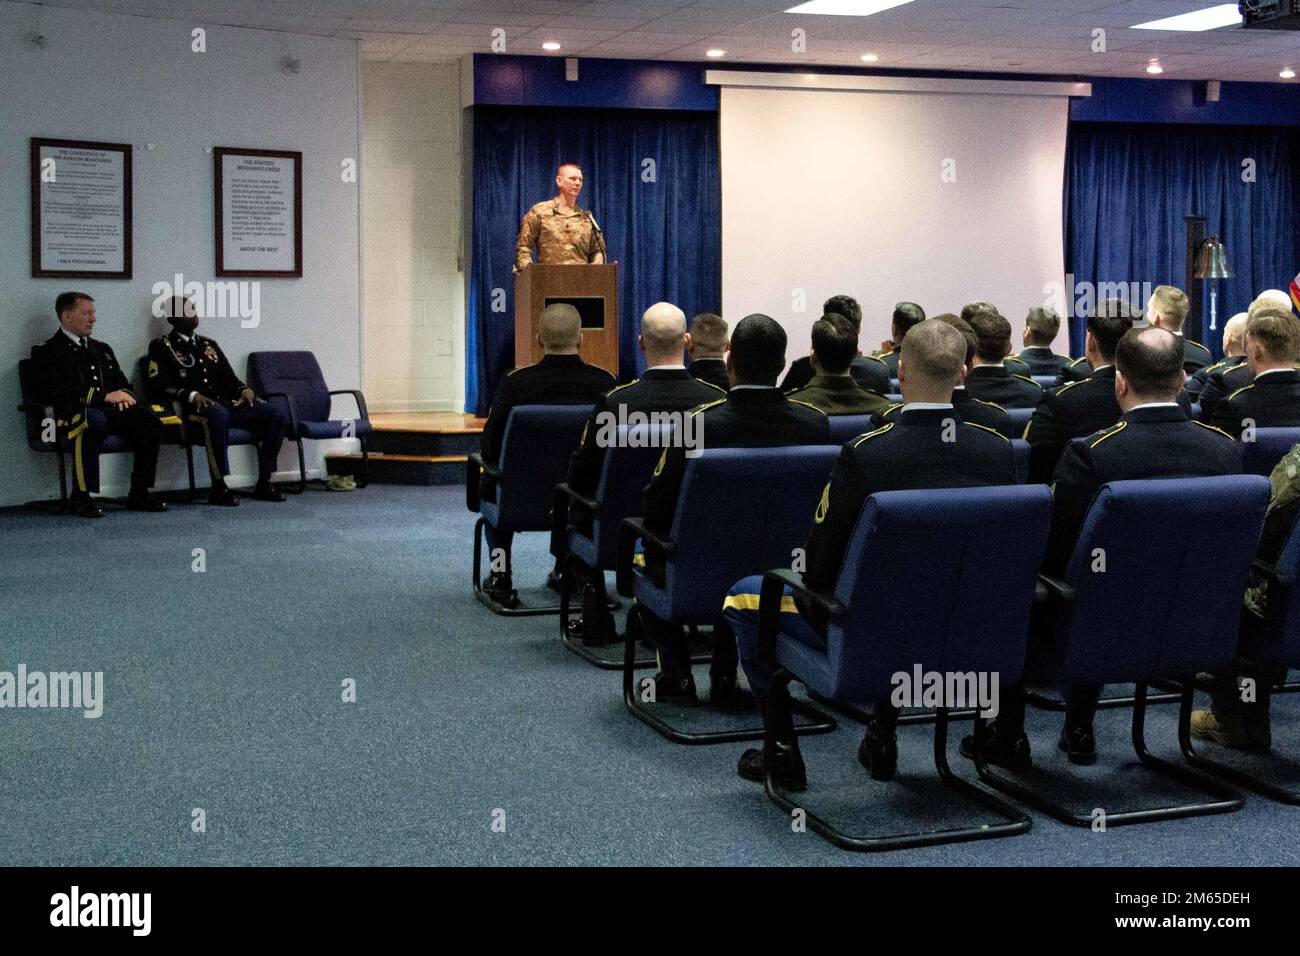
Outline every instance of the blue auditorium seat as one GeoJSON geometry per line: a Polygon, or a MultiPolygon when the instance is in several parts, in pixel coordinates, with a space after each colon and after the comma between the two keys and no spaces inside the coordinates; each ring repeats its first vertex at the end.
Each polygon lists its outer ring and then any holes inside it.
{"type": "Polygon", "coordinates": [[[1295,445],[1300,444],[1300,427],[1267,427],[1255,429],[1253,441],[1242,441],[1243,451],[1243,472],[1267,477],[1283,458],[1295,445]]]}
{"type": "Polygon", "coordinates": [[[1017,437],[1022,437],[1026,427],[1032,416],[1034,408],[1013,408],[1007,409],[1011,424],[1011,434],[1017,437]]]}
{"type": "Polygon", "coordinates": [[[841,445],[853,438],[872,430],[871,415],[833,415],[828,417],[832,441],[836,444],[841,445]]]}
{"type": "MultiPolygon", "coordinates": [[[[856,707],[890,699],[899,672],[998,674],[1002,685],[1017,682],[1022,671],[1031,610],[1051,517],[1051,493],[1044,485],[981,488],[896,491],[872,495],[863,506],[833,594],[814,592],[804,586],[800,575],[783,569],[764,574],[759,615],[759,654],[775,668],[765,740],[768,768],[777,743],[797,749],[797,740],[791,732],[789,682],[796,678],[820,698],[856,707]],[[825,647],[814,647],[782,631],[782,598],[794,591],[825,610],[828,622],[825,647]]],[[[1029,818],[992,794],[952,774],[946,755],[948,710],[959,702],[950,700],[936,712],[934,752],[937,772],[945,785],[1000,815],[1002,822],[890,836],[851,836],[809,811],[806,800],[792,801],[769,772],[766,783],[769,798],[787,811],[802,807],[810,827],[840,847],[857,850],[886,850],[1018,834],[1030,830],[1029,818]]]]}
{"type": "MultiPolygon", "coordinates": [[[[620,525],[624,519],[640,516],[644,505],[644,490],[663,451],[672,442],[672,425],[618,427],[616,444],[605,451],[598,485],[592,497],[581,496],[565,482],[555,488],[555,507],[568,514],[564,543],[567,563],[575,581],[594,573],[603,577],[604,571],[615,569],[620,525]]],[[[621,669],[623,661],[609,659],[570,639],[568,632],[569,590],[567,586],[561,592],[560,628],[567,647],[591,663],[606,669],[621,669]]],[[[637,662],[640,667],[654,663],[651,659],[637,662]]]]}
{"type": "MultiPolygon", "coordinates": [[[[637,598],[629,619],[625,660],[630,661],[638,631],[632,619],[644,607],[666,623],[687,626],[714,626],[723,622],[723,603],[733,582],[778,565],[789,566],[808,539],[817,505],[841,448],[830,444],[823,446],[706,449],[698,458],[688,459],[675,515],[667,539],[658,538],[637,519],[622,522],[617,565],[619,594],[637,598]],[[632,561],[637,541],[663,557],[662,579],[632,561]]],[[[629,711],[667,738],[682,743],[717,743],[760,739],[761,728],[692,734],[681,732],[641,705],[634,686],[632,667],[624,665],[624,700],[629,711]]],[[[816,714],[816,722],[802,732],[823,732],[835,728],[834,720],[808,707],[804,712],[816,714]]]]}
{"type": "Polygon", "coordinates": [[[473,561],[473,585],[476,596],[497,613],[512,615],[551,614],[560,612],[559,606],[506,609],[494,604],[481,589],[483,529],[487,524],[502,532],[526,532],[549,531],[552,525],[550,515],[557,485],[564,481],[571,455],[577,448],[591,409],[589,405],[521,405],[512,409],[504,430],[497,464],[486,464],[477,452],[467,458],[466,500],[468,509],[480,515],[474,530],[473,561]],[[479,500],[479,477],[484,471],[495,478],[495,501],[479,500]]]}
{"type": "Polygon", "coordinates": [[[286,434],[297,446],[300,474],[300,491],[306,488],[307,482],[303,441],[336,439],[351,437],[359,439],[362,456],[362,472],[359,484],[364,487],[368,479],[368,452],[366,438],[372,431],[364,396],[359,389],[329,390],[314,352],[306,351],[267,351],[250,353],[248,359],[249,384],[260,397],[285,404],[290,419],[286,434]],[[330,419],[332,396],[347,394],[353,397],[359,414],[356,419],[330,419]]]}
{"type": "MultiPolygon", "coordinates": [[[[1261,632],[1243,631],[1240,651],[1263,669],[1273,666],[1287,668],[1300,666],[1300,520],[1291,529],[1273,565],[1256,558],[1252,563],[1252,583],[1266,582],[1267,589],[1265,625],[1261,632]]],[[[1184,756],[1193,766],[1281,802],[1294,805],[1300,804],[1300,790],[1272,783],[1241,765],[1230,766],[1197,753],[1192,746],[1189,717],[1190,705],[1190,687],[1185,689],[1186,701],[1180,725],[1180,743],[1184,756]]],[[[1298,430],[1277,428],[1267,430],[1280,433],[1298,430]]],[[[1294,685],[1286,685],[1286,690],[1293,691],[1294,685]]]]}
{"type": "MultiPolygon", "coordinates": [[[[1240,809],[1242,802],[1237,793],[1150,753],[1144,742],[1147,685],[1170,681],[1184,683],[1184,711],[1189,710],[1194,675],[1228,666],[1236,651],[1242,595],[1269,499],[1269,481],[1253,474],[1213,477],[1114,482],[1102,487],[1090,509],[1062,580],[1041,575],[1044,626],[1051,638],[1034,642],[1031,670],[1058,685],[1136,684],[1131,733],[1135,752],[1143,765],[1213,799],[1140,810],[1116,810],[1112,802],[1105,802],[1107,827],[1240,809]],[[1202,537],[1201,528],[1215,528],[1215,560],[1191,560],[1202,537]],[[1093,570],[1098,554],[1105,558],[1104,572],[1093,570]]],[[[1094,822],[1092,807],[1072,808],[1029,786],[1024,775],[1008,776],[977,759],[977,770],[984,781],[1068,824],[1089,828],[1094,822]]],[[[1049,759],[1053,747],[1039,746],[1040,760],[1049,759]]]]}

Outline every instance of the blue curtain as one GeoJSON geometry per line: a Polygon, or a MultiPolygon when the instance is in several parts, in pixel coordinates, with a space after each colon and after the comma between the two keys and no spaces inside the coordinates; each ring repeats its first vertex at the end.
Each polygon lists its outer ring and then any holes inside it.
{"type": "Polygon", "coordinates": [[[586,180],[579,203],[592,210],[606,237],[609,259],[619,263],[620,370],[625,381],[643,370],[643,360],[636,347],[641,312],[658,300],[672,301],[690,316],[703,311],[720,311],[720,185],[717,114],[642,110],[565,109],[479,106],[473,108],[473,192],[471,281],[468,303],[466,408],[486,415],[496,383],[513,366],[514,288],[512,272],[514,245],[521,219],[529,205],[554,196],[554,174],[559,162],[573,161],[582,166],[586,180]]]}
{"type": "MultiPolygon", "coordinates": [[[[1233,278],[1218,282],[1217,331],[1209,331],[1209,288],[1205,288],[1203,315],[1190,315],[1184,333],[1220,355],[1223,323],[1233,314],[1244,310],[1259,291],[1268,288],[1286,289],[1300,266],[1296,258],[1300,220],[1295,211],[1297,132],[1287,128],[1073,123],[1070,127],[1065,179],[1066,269],[1079,282],[1186,286],[1186,214],[1205,215],[1207,234],[1217,234],[1225,244],[1233,278]],[[1254,182],[1243,181],[1243,161],[1254,159],[1254,182]]],[[[1082,355],[1085,315],[1070,318],[1071,354],[1082,355]]]]}

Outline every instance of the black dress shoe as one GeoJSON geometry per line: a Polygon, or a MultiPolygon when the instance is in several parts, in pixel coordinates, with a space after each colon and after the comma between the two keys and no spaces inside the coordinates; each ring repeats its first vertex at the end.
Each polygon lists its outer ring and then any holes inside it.
{"type": "MultiPolygon", "coordinates": [[[[807,790],[806,770],[801,756],[797,756],[787,750],[778,755],[778,767],[774,773],[775,782],[783,791],[800,792],[807,790]]],[[[760,783],[764,782],[765,761],[763,751],[759,749],[749,749],[744,752],[738,761],[737,774],[744,779],[760,783]]]]}
{"type": "Polygon", "coordinates": [[[1091,727],[1071,727],[1067,726],[1063,730],[1058,742],[1059,749],[1066,753],[1068,759],[1072,764],[1081,765],[1090,765],[1095,763],[1097,758],[1094,735],[1091,727]]]}
{"type": "Polygon", "coordinates": [[[280,492],[268,481],[264,481],[257,484],[254,489],[252,496],[255,500],[269,502],[284,502],[287,498],[280,492]]]}
{"type": "Polygon", "coordinates": [[[873,779],[880,781],[891,781],[896,775],[898,755],[896,737],[892,734],[886,735],[877,719],[872,718],[867,724],[866,732],[858,750],[858,760],[873,779]]]}
{"type": "MultiPolygon", "coordinates": [[[[1007,739],[998,733],[997,723],[986,725],[982,753],[985,763],[1016,771],[1028,770],[1032,765],[1029,740],[1025,733],[1021,732],[1013,738],[1007,739]]],[[[961,755],[974,760],[974,736],[964,736],[960,744],[961,755]]]]}
{"type": "Polygon", "coordinates": [[[164,512],[168,509],[166,505],[159,497],[147,492],[133,493],[129,495],[126,506],[128,510],[140,512],[164,512]]]}
{"type": "Polygon", "coordinates": [[[239,505],[239,499],[232,490],[223,485],[211,489],[207,499],[209,504],[218,506],[231,507],[239,505]]]}
{"type": "Polygon", "coordinates": [[[660,670],[653,676],[653,699],[651,703],[691,706],[699,703],[693,676],[689,673],[681,677],[673,677],[660,670]]]}
{"type": "Polygon", "coordinates": [[[718,709],[731,710],[736,710],[748,708],[754,704],[755,698],[749,693],[739,688],[736,674],[710,674],[710,705],[718,709]]]}
{"type": "Polygon", "coordinates": [[[513,589],[511,573],[506,572],[493,572],[483,586],[483,590],[492,601],[508,609],[514,609],[520,605],[517,590],[513,589]]]}
{"type": "Polygon", "coordinates": [[[568,635],[571,640],[579,642],[588,647],[601,647],[608,646],[617,642],[619,637],[612,616],[606,615],[596,618],[595,627],[588,628],[586,614],[581,617],[571,618],[568,624],[568,635]]]}
{"type": "Polygon", "coordinates": [[[91,518],[102,518],[104,513],[91,496],[87,494],[73,494],[70,498],[67,505],[67,513],[76,517],[91,518]]]}

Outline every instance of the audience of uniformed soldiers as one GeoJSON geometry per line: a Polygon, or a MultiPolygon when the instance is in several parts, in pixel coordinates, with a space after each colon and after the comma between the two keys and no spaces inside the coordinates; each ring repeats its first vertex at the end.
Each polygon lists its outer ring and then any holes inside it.
{"type": "MultiPolygon", "coordinates": [[[[813,516],[802,580],[813,589],[832,589],[862,503],[878,491],[1008,484],[1016,481],[1009,438],[1024,437],[1030,445],[1030,480],[1053,485],[1054,509],[1045,572],[1062,572],[1097,489],[1115,479],[1226,475],[1241,470],[1235,436],[1249,428],[1300,424],[1300,325],[1283,293],[1267,292],[1224,328],[1224,361],[1212,364],[1207,349],[1182,337],[1189,306],[1185,293],[1160,285],[1143,308],[1121,300],[1102,301],[1087,315],[1084,355],[1076,360],[1051,350],[1062,323],[1056,311],[1040,307],[1028,311],[1021,353],[1012,356],[1011,325],[990,302],[976,302],[927,320],[921,306],[901,301],[891,317],[892,338],[876,356],[859,352],[861,309],[852,296],[833,296],[812,328],[810,353],[793,360],[779,388],[776,380],[787,360],[787,334],[773,318],[757,314],[742,318],[727,341],[725,321],[710,312],[696,317],[688,335],[682,313],[662,302],[643,316],[641,342],[648,369],[643,379],[605,391],[593,404],[593,415],[621,404],[647,409],[687,409],[704,420],[707,448],[824,444],[830,415],[871,415],[870,430],[845,444],[813,516]],[[1034,409],[1022,435],[1012,434],[1008,407],[1034,409]],[[694,402],[715,385],[729,389],[708,401],[694,402]],[[884,396],[899,391],[903,401],[890,404],[884,396]]],[[[738,582],[724,601],[724,624],[715,629],[708,701],[721,708],[744,702],[736,665],[761,705],[772,675],[756,652],[759,577],[738,582]]],[[[550,387],[549,354],[541,365],[510,374],[494,403],[483,448],[493,451],[510,406],[518,402],[520,375],[538,379],[528,401],[584,401],[601,376],[572,357],[573,374],[550,387]]],[[[654,683],[657,702],[698,704],[686,634],[642,608],[638,616],[659,657],[654,683]]],[[[1192,733],[1230,746],[1257,748],[1267,739],[1267,695],[1254,707],[1219,693],[1210,709],[1193,712],[1192,733]]],[[[1022,687],[1005,688],[1000,716],[990,725],[984,748],[988,762],[1019,769],[1030,765],[1022,687]]],[[[652,533],[668,535],[688,460],[684,447],[668,448],[646,486],[644,521],[652,533]]],[[[1058,747],[1072,763],[1096,760],[1093,720],[1100,687],[1064,687],[1067,709],[1058,747]]],[[[873,779],[890,780],[897,770],[896,708],[881,700],[870,715],[858,757],[873,779]]],[[[585,583],[583,620],[575,624],[574,636],[597,644],[614,638],[602,577],[585,583]]],[[[814,607],[788,594],[781,609],[783,632],[817,647],[824,642],[825,624],[814,607]]],[[[569,479],[591,490],[601,461],[589,427],[569,479]]],[[[797,754],[777,747],[775,774],[789,790],[804,787],[805,773],[797,754]]],[[[742,753],[737,772],[746,779],[763,780],[763,752],[753,748],[742,753]]],[[[649,574],[657,573],[665,557],[648,546],[642,558],[649,574]]],[[[566,515],[556,514],[553,550],[559,559],[566,515]]],[[[966,738],[961,751],[971,756],[974,740],[966,738]]],[[[1234,669],[1249,673],[1249,660],[1234,669]]]]}

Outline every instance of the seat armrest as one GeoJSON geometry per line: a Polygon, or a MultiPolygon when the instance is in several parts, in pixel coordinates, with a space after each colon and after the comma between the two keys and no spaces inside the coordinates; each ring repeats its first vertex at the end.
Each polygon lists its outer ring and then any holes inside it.
{"type": "Polygon", "coordinates": [[[759,659],[776,666],[775,650],[780,620],[780,613],[784,592],[787,587],[826,613],[828,620],[839,619],[847,616],[847,610],[832,594],[814,590],[805,584],[800,574],[786,568],[778,568],[765,572],[760,591],[757,643],[759,659]]]}
{"type": "Polygon", "coordinates": [[[499,479],[500,471],[494,466],[484,462],[479,451],[467,456],[466,485],[466,504],[469,511],[476,513],[480,511],[480,476],[485,473],[499,479]]]}
{"type": "Polygon", "coordinates": [[[287,393],[281,392],[267,392],[262,397],[266,399],[277,398],[281,398],[285,400],[289,412],[291,433],[296,439],[298,436],[298,422],[296,414],[295,404],[292,396],[287,393]]]}
{"type": "Polygon", "coordinates": [[[1271,584],[1273,583],[1286,584],[1280,579],[1275,565],[1255,556],[1251,561],[1251,570],[1262,577],[1271,584]]]}
{"type": "Polygon", "coordinates": [[[578,505],[594,515],[600,511],[600,504],[593,497],[574,491],[566,481],[556,486],[557,496],[563,495],[570,505],[578,505]]]}
{"type": "Polygon", "coordinates": [[[1053,597],[1063,602],[1074,602],[1077,593],[1073,586],[1061,579],[1050,575],[1040,573],[1038,577],[1038,584],[1035,592],[1043,598],[1053,597]]]}
{"type": "Polygon", "coordinates": [[[342,389],[338,390],[331,390],[327,393],[331,397],[345,394],[353,396],[356,403],[360,419],[368,422],[368,412],[363,393],[358,389],[342,389]]]}
{"type": "Polygon", "coordinates": [[[666,557],[674,553],[676,549],[674,544],[657,536],[647,528],[641,518],[626,518],[619,527],[616,567],[616,587],[619,594],[625,597],[633,597],[633,562],[636,540],[642,540],[647,548],[652,548],[666,557]]]}

